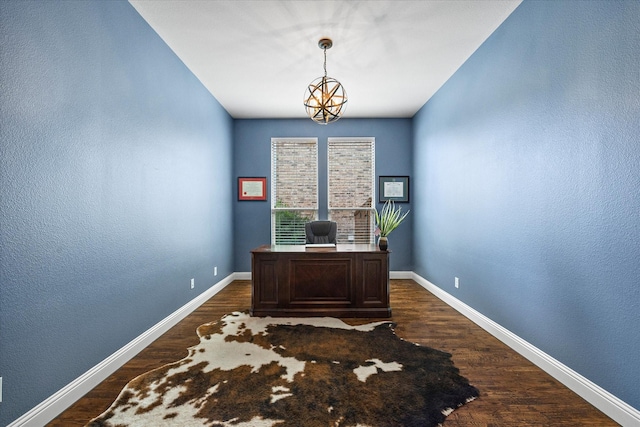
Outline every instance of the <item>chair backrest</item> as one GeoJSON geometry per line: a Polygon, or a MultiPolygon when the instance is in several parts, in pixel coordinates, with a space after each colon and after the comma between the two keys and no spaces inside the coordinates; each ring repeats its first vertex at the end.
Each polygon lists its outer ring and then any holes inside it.
{"type": "Polygon", "coordinates": [[[305,224],[306,243],[311,244],[336,243],[337,223],[333,221],[312,221],[305,224]]]}

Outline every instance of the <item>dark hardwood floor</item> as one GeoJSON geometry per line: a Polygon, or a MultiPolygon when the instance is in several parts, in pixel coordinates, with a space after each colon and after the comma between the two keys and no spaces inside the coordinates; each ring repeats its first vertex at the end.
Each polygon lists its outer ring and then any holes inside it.
{"type": "MultiPolygon", "coordinates": [[[[480,398],[454,411],[447,419],[443,426],[617,426],[617,424],[583,399],[411,280],[391,280],[391,292],[392,320],[397,323],[396,332],[401,338],[452,353],[455,364],[469,381],[480,390],[480,398]]],[[[250,306],[250,281],[235,281],[188,316],[51,422],[48,426],[82,426],[109,407],[126,383],[139,374],[185,357],[188,347],[199,343],[195,330],[199,325],[217,319],[230,312],[248,310],[250,306]]],[[[343,319],[346,323],[359,324],[381,319],[343,319]]]]}

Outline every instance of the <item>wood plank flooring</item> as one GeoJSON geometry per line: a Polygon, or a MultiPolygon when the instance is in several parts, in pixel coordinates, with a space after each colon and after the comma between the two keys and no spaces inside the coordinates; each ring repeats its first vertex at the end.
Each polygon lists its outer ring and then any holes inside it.
{"type": "MultiPolygon", "coordinates": [[[[452,353],[455,364],[469,381],[480,390],[480,398],[454,411],[447,419],[443,427],[463,426],[618,426],[615,422],[540,369],[434,296],[412,280],[391,280],[391,292],[392,320],[397,323],[396,333],[404,339],[452,353]]],[[[139,374],[187,356],[187,348],[199,342],[195,330],[199,325],[217,319],[230,312],[248,310],[250,306],[250,281],[234,281],[157,340],[47,425],[57,427],[82,426],[109,407],[126,383],[139,374]]],[[[342,319],[349,324],[359,324],[381,319],[342,319]]]]}

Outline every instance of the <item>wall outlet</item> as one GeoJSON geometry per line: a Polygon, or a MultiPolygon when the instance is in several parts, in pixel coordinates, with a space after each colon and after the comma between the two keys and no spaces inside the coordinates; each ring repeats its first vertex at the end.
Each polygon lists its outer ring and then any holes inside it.
{"type": "Polygon", "coordinates": [[[459,288],[459,278],[457,277],[455,277],[454,282],[455,288],[459,288]]]}
{"type": "Polygon", "coordinates": [[[217,266],[215,266],[214,269],[214,276],[217,276],[217,266]]]}
{"type": "Polygon", "coordinates": [[[194,289],[195,284],[195,280],[196,279],[192,278],[190,284],[190,288],[193,289],[194,289]]]}

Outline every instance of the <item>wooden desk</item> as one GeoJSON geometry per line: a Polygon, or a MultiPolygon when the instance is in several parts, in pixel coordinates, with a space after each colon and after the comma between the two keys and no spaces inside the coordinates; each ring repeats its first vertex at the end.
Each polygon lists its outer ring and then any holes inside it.
{"type": "Polygon", "coordinates": [[[381,251],[374,245],[363,245],[338,245],[334,248],[308,248],[303,245],[297,246],[280,245],[274,246],[265,245],[252,250],[252,304],[251,315],[256,316],[314,316],[387,318],[391,316],[391,309],[389,303],[389,271],[388,260],[389,252],[381,251]]]}

